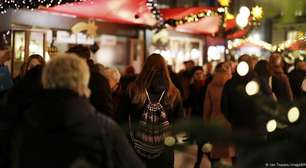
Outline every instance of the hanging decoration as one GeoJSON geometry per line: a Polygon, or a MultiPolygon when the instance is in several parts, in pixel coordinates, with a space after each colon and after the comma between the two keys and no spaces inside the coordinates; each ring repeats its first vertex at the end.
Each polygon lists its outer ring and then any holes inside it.
{"type": "MultiPolygon", "coordinates": [[[[174,19],[175,18],[170,18],[160,23],[158,27],[166,28],[167,25],[172,27],[176,27],[184,24],[198,22],[207,17],[216,16],[221,17],[221,21],[218,33],[217,34],[219,36],[230,39],[244,36],[248,34],[252,28],[260,25],[260,22],[263,17],[263,11],[261,7],[257,6],[253,7],[251,12],[248,7],[244,6],[240,8],[239,13],[235,16],[229,12],[229,7],[231,0],[218,0],[220,6],[215,8],[208,9],[204,9],[198,12],[189,14],[189,15],[174,19]]],[[[214,36],[216,34],[211,34],[214,36]]],[[[161,18],[159,14],[160,19],[161,18]]]]}
{"type": "Polygon", "coordinates": [[[0,3],[0,12],[1,14],[5,14],[9,9],[17,9],[15,10],[22,9],[29,9],[31,10],[36,9],[41,7],[45,7],[47,8],[63,4],[69,3],[73,3],[80,2],[78,3],[90,1],[92,2],[94,0],[1,0],[0,3]]]}
{"type": "Polygon", "coordinates": [[[218,0],[219,4],[224,7],[228,7],[231,1],[232,0],[218,0]]]}
{"type": "Polygon", "coordinates": [[[195,14],[191,14],[180,19],[169,19],[165,21],[165,24],[167,24],[171,26],[175,27],[179,25],[185,24],[186,23],[197,22],[205,17],[214,16],[219,16],[223,13],[225,12],[224,8],[218,8],[216,11],[212,10],[203,11],[195,14]]]}
{"type": "Polygon", "coordinates": [[[258,19],[262,19],[263,15],[263,11],[262,7],[256,6],[254,8],[253,6],[251,13],[254,18],[260,20],[258,19]]]}
{"type": "Polygon", "coordinates": [[[157,27],[157,32],[164,28],[165,28],[164,20],[162,16],[161,15],[157,1],[158,0],[147,0],[147,4],[146,2],[148,8],[151,12],[155,18],[157,22],[155,26],[156,29],[157,27]]]}
{"type": "Polygon", "coordinates": [[[76,34],[81,32],[86,31],[86,34],[90,37],[95,37],[97,33],[98,26],[96,25],[94,21],[88,21],[88,23],[84,22],[80,22],[75,24],[71,29],[72,32],[76,34]]]}

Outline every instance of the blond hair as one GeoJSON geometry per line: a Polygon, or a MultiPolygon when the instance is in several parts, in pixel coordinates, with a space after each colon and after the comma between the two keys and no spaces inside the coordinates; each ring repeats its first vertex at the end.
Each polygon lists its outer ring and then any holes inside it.
{"type": "Polygon", "coordinates": [[[117,82],[121,81],[120,80],[121,75],[118,69],[114,67],[107,67],[103,69],[103,74],[108,80],[112,80],[117,82]]]}
{"type": "Polygon", "coordinates": [[[89,97],[90,93],[88,86],[90,75],[88,66],[86,62],[82,59],[73,54],[60,54],[53,57],[53,58],[46,66],[43,71],[42,78],[42,83],[44,88],[49,89],[67,89],[72,90],[76,92],[81,96],[89,97]]]}

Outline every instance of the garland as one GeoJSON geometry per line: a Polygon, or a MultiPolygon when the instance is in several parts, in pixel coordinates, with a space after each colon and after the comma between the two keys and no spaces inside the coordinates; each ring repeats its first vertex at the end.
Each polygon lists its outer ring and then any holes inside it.
{"type": "Polygon", "coordinates": [[[0,3],[0,13],[3,14],[8,13],[6,12],[10,9],[17,9],[15,10],[22,9],[32,9],[30,10],[36,9],[41,7],[45,7],[47,8],[59,5],[69,3],[80,2],[84,2],[91,1],[92,3],[92,0],[1,0],[0,3]]]}

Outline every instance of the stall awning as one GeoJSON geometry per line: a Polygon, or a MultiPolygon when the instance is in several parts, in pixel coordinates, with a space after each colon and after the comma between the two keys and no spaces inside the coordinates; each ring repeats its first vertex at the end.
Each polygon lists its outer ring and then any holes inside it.
{"type": "MultiPolygon", "coordinates": [[[[141,25],[154,26],[157,22],[154,17],[150,10],[147,6],[147,0],[93,0],[87,2],[75,3],[62,5],[47,9],[42,9],[50,12],[54,12],[74,15],[79,17],[97,19],[107,22],[127,24],[136,24],[141,25]]],[[[216,34],[219,30],[221,22],[221,16],[207,16],[196,22],[182,24],[171,28],[177,31],[202,35],[212,35],[216,34]]],[[[191,14],[196,14],[200,12],[212,10],[211,11],[218,9],[215,7],[190,7],[188,8],[172,8],[160,9],[161,16],[166,20],[169,19],[179,19],[187,16],[191,14]]],[[[226,25],[225,31],[231,31],[225,38],[231,39],[234,38],[238,38],[243,36],[250,30],[247,28],[242,30],[232,31],[234,29],[237,27],[234,18],[233,20],[229,20],[225,23],[226,25]]]]}
{"type": "MultiPolygon", "coordinates": [[[[173,29],[177,30],[176,31],[182,32],[186,32],[195,34],[208,35],[212,35],[216,34],[220,31],[220,24],[222,24],[221,16],[207,16],[196,22],[186,23],[182,25],[179,25],[173,29]]],[[[180,19],[192,14],[196,14],[202,12],[212,11],[216,11],[218,7],[191,7],[187,8],[175,8],[161,9],[161,13],[163,17],[165,20],[172,19],[180,19]]],[[[227,32],[223,33],[227,35],[223,38],[231,39],[238,38],[245,36],[250,30],[249,26],[243,29],[237,28],[238,27],[236,23],[235,18],[234,19],[228,20],[224,23],[226,27],[221,31],[225,31],[227,32]]]]}
{"type": "Polygon", "coordinates": [[[93,0],[91,1],[78,3],[74,3],[57,6],[52,8],[42,9],[47,11],[52,12],[68,14],[74,15],[80,17],[92,19],[101,19],[102,21],[115,23],[130,24],[150,25],[154,25],[156,21],[146,5],[146,0],[93,0]]]}
{"type": "Polygon", "coordinates": [[[305,50],[306,52],[306,41],[304,40],[299,40],[295,42],[288,47],[289,50],[294,50],[292,51],[297,50],[305,50]]]}

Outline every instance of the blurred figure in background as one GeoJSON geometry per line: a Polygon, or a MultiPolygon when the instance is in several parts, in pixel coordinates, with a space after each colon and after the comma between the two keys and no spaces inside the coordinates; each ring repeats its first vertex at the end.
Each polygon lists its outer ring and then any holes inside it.
{"type": "Polygon", "coordinates": [[[289,78],[293,94],[295,99],[300,99],[306,96],[306,90],[305,85],[303,88],[303,82],[306,83],[306,63],[305,61],[297,60],[295,63],[295,69],[289,73],[289,78]]]}
{"type": "Polygon", "coordinates": [[[190,93],[189,92],[189,88],[191,83],[192,77],[192,70],[194,67],[195,66],[194,61],[190,60],[189,61],[185,61],[184,63],[185,69],[179,72],[179,75],[181,79],[182,83],[183,92],[182,95],[184,106],[185,109],[187,109],[188,99],[190,93]]]}
{"type": "Polygon", "coordinates": [[[274,53],[270,56],[269,60],[269,64],[272,74],[272,78],[271,85],[273,93],[275,93],[276,96],[278,101],[291,101],[293,100],[293,96],[289,80],[283,69],[283,63],[281,55],[278,53],[274,53]]]}
{"type": "Polygon", "coordinates": [[[205,78],[203,68],[199,66],[196,67],[192,69],[192,81],[189,87],[189,96],[187,102],[187,117],[190,118],[202,118],[203,114],[203,104],[206,90],[205,83],[205,78]]]}
{"type": "Polygon", "coordinates": [[[90,101],[97,110],[98,111],[103,113],[109,116],[113,116],[113,107],[112,100],[111,89],[108,83],[108,80],[102,75],[94,70],[94,65],[93,65],[91,60],[90,59],[90,52],[89,48],[81,45],[77,45],[77,46],[72,47],[66,52],[75,54],[86,61],[90,69],[90,76],[89,87],[91,91],[90,101]]]}
{"type": "Polygon", "coordinates": [[[121,75],[118,69],[114,67],[110,68],[111,67],[108,67],[104,68],[102,73],[108,80],[108,82],[112,92],[115,92],[117,89],[119,85],[119,80],[120,82],[121,75]]]}
{"type": "Polygon", "coordinates": [[[28,71],[29,71],[33,68],[37,66],[43,66],[45,65],[45,61],[42,56],[41,56],[37,54],[32,54],[34,55],[29,56],[22,65],[20,71],[19,75],[14,79],[15,82],[19,82],[17,81],[21,79],[20,78],[24,77],[28,71]]]}
{"type": "Polygon", "coordinates": [[[102,73],[108,80],[108,82],[112,92],[112,96],[113,112],[114,110],[112,118],[114,118],[115,120],[116,116],[117,110],[120,105],[121,96],[122,96],[120,92],[120,81],[121,75],[118,69],[114,67],[110,68],[109,67],[105,67],[102,73]]]}
{"type": "MultiPolygon", "coordinates": [[[[221,104],[222,94],[223,88],[226,82],[232,77],[231,70],[231,66],[227,63],[219,63],[216,67],[213,79],[208,86],[206,93],[203,113],[204,123],[214,124],[219,126],[223,128],[230,133],[231,129],[231,126],[229,122],[225,117],[221,109],[221,104]]],[[[225,161],[229,164],[231,164],[231,157],[234,157],[233,149],[228,145],[221,142],[221,143],[212,142],[213,146],[210,157],[211,165],[212,168],[216,168],[219,161],[225,161]]]]}
{"type": "Polygon", "coordinates": [[[86,163],[90,167],[94,167],[119,168],[144,167],[133,151],[125,137],[118,126],[111,120],[105,116],[97,112],[87,99],[91,95],[88,86],[90,75],[89,69],[85,61],[77,56],[65,54],[54,57],[46,66],[43,71],[42,80],[44,90],[35,99],[33,104],[30,108],[24,115],[25,116],[16,131],[16,139],[13,140],[12,157],[11,159],[14,167],[20,168],[61,167],[73,167],[80,162],[86,163]]]}
{"type": "MultiPolygon", "coordinates": [[[[189,91],[189,96],[186,105],[187,108],[186,113],[186,117],[193,120],[198,122],[198,121],[202,120],[203,112],[203,105],[205,94],[207,87],[205,83],[205,77],[203,68],[200,66],[198,66],[193,68],[192,73],[193,71],[192,83],[190,84],[189,91]]],[[[197,154],[197,160],[195,164],[195,168],[199,168],[203,156],[202,147],[205,143],[204,140],[203,140],[198,137],[191,134],[191,138],[194,138],[196,142],[198,147],[197,154]]]]}
{"type": "Polygon", "coordinates": [[[6,91],[13,86],[13,83],[8,67],[4,64],[12,58],[11,53],[8,47],[9,46],[6,46],[0,42],[0,100],[4,93],[6,91]]]}
{"type": "Polygon", "coordinates": [[[271,88],[269,84],[269,80],[271,76],[271,71],[269,66],[269,62],[265,60],[261,60],[256,64],[254,69],[258,76],[258,78],[260,82],[262,87],[261,89],[264,95],[274,99],[276,101],[277,99],[274,93],[273,93],[271,88]]]}
{"type": "Polygon", "coordinates": [[[172,65],[168,65],[168,70],[170,74],[170,77],[174,84],[180,92],[182,96],[183,92],[183,88],[181,79],[179,75],[173,71],[172,67],[170,66],[172,65]]]}
{"type": "Polygon", "coordinates": [[[135,70],[133,66],[131,65],[130,65],[126,67],[125,70],[124,75],[127,76],[134,76],[135,74],[135,70]]]}

